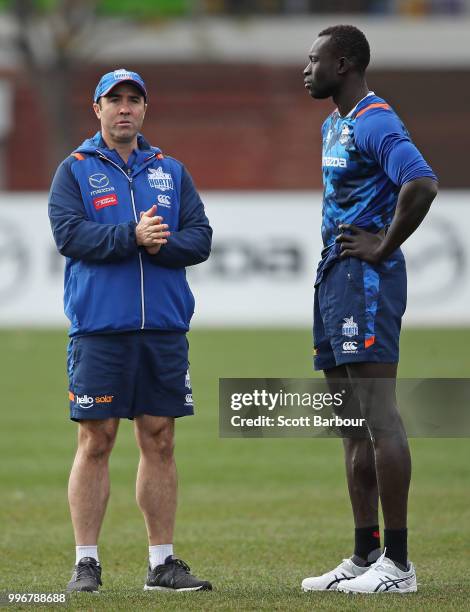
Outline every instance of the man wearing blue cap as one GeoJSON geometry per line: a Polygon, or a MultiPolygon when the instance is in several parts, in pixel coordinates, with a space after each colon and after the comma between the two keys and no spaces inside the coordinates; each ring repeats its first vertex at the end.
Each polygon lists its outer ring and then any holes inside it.
{"type": "Polygon", "coordinates": [[[201,200],[184,165],[148,144],[140,133],[147,105],[147,89],[139,74],[122,69],[103,75],[96,89],[93,107],[102,129],[85,142],[60,164],[52,183],[49,200],[49,217],[58,251],[66,257],[64,295],[65,312],[70,321],[68,355],[70,418],[78,423],[78,447],[69,482],[68,494],[76,545],[76,564],[67,592],[97,591],[102,583],[97,543],[109,495],[108,462],[121,418],[133,419],[140,455],[136,487],[137,502],[144,515],[149,541],[149,571],[144,589],[178,591],[212,590],[211,584],[192,575],[187,564],[173,555],[173,535],[177,496],[177,479],[173,451],[175,418],[194,414],[186,335],[194,308],[194,299],[186,281],[185,268],[205,261],[210,254],[212,232],[201,200]]]}

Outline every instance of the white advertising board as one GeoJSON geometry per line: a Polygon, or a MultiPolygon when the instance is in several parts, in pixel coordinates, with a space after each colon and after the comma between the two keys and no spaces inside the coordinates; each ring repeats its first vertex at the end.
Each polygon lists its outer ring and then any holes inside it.
{"type": "MultiPolygon", "coordinates": [[[[320,252],[321,194],[317,192],[208,192],[203,196],[214,233],[213,250],[210,259],[202,265],[188,269],[188,277],[196,299],[196,311],[192,326],[310,326],[312,317],[313,280],[320,252]]],[[[62,310],[63,259],[55,249],[47,216],[47,194],[4,194],[0,195],[0,326],[64,326],[67,322],[62,310]]],[[[404,325],[454,326],[470,324],[470,214],[470,192],[447,191],[440,193],[424,223],[405,245],[408,270],[408,305],[404,325]]]]}

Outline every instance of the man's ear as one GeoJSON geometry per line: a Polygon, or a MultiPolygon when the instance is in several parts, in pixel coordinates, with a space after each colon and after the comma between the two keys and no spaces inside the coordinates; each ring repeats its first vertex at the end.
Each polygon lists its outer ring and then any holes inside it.
{"type": "Polygon", "coordinates": [[[351,68],[352,64],[350,60],[346,57],[340,57],[338,60],[338,74],[345,74],[351,68]]]}
{"type": "Polygon", "coordinates": [[[97,103],[93,103],[93,109],[95,113],[97,118],[100,119],[101,119],[101,106],[97,103]]]}

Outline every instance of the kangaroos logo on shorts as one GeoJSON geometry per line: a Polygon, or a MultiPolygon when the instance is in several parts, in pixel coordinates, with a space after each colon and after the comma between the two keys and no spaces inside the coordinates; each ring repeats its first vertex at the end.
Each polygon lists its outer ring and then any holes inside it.
{"type": "Polygon", "coordinates": [[[344,318],[344,322],[342,325],[342,335],[349,337],[353,337],[358,335],[359,333],[358,328],[358,324],[353,320],[353,316],[349,317],[344,318]]]}

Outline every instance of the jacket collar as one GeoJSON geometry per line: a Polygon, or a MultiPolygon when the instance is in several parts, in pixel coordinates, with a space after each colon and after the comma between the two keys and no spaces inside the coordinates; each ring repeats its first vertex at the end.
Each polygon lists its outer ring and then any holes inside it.
{"type": "MultiPolygon", "coordinates": [[[[100,131],[98,131],[94,136],[85,140],[75,151],[76,152],[94,154],[99,150],[106,154],[112,150],[108,148],[104,140],[100,131]]],[[[162,152],[158,147],[152,147],[140,132],[137,136],[138,151],[147,152],[149,155],[153,153],[157,154],[162,152]]]]}
{"type": "MultiPolygon", "coordinates": [[[[91,138],[85,140],[75,151],[90,155],[103,155],[117,165],[121,167],[123,163],[115,149],[109,149],[104,140],[100,131],[91,138]]],[[[134,176],[142,170],[155,159],[155,157],[162,151],[157,147],[152,147],[142,134],[138,134],[137,139],[138,146],[136,159],[133,168],[132,176],[134,176]]]]}

